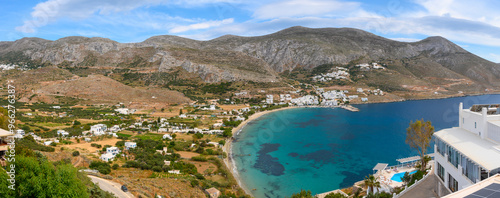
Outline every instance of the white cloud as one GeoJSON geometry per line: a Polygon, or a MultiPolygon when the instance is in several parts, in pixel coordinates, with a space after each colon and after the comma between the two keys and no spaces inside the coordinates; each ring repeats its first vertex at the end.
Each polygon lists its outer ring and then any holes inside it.
{"type": "Polygon", "coordinates": [[[24,21],[24,25],[16,27],[16,30],[25,33],[33,33],[38,28],[54,22],[62,18],[67,18],[75,20],[84,19],[89,17],[96,13],[101,14],[108,14],[118,12],[130,11],[139,7],[154,5],[158,5],[163,1],[159,0],[148,0],[144,1],[126,0],[109,0],[105,1],[99,0],[48,0],[50,1],[43,2],[36,5],[31,13],[31,19],[24,21]]]}
{"type": "Polygon", "coordinates": [[[179,33],[188,31],[193,30],[208,29],[213,27],[217,27],[222,25],[229,24],[234,22],[234,19],[232,18],[228,18],[230,19],[226,19],[219,21],[209,21],[193,24],[185,26],[178,26],[173,28],[168,32],[173,33],[179,33]]]}
{"type": "Polygon", "coordinates": [[[261,7],[256,10],[253,15],[254,18],[263,19],[268,19],[288,17],[293,17],[316,16],[322,15],[336,11],[347,12],[352,11],[359,8],[360,3],[354,2],[344,2],[333,0],[334,1],[316,0],[293,0],[291,1],[283,1],[281,2],[268,4],[261,7]]]}

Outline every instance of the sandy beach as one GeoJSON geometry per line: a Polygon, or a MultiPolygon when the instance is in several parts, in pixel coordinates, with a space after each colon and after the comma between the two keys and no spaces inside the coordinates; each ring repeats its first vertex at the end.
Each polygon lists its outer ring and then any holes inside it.
{"type": "MultiPolygon", "coordinates": [[[[223,151],[225,151],[228,155],[228,157],[224,159],[224,164],[225,162],[226,166],[231,172],[238,183],[238,184],[248,195],[252,195],[251,191],[244,186],[241,181],[241,179],[238,174],[237,169],[232,159],[232,139],[230,139],[223,147],[223,151]]],[[[243,121],[240,125],[232,130],[233,137],[241,131],[246,125],[248,123],[260,117],[269,113],[290,109],[299,108],[308,108],[306,107],[293,106],[291,107],[287,107],[268,111],[264,111],[258,112],[250,116],[247,120],[243,121]]]]}

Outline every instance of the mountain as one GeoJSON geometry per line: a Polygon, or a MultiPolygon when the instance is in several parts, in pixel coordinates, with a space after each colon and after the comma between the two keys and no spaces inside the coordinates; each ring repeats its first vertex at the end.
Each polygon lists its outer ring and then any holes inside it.
{"type": "Polygon", "coordinates": [[[292,27],[269,35],[250,37],[228,35],[207,41],[200,41],[174,36],[155,36],[138,43],[119,43],[105,38],[67,37],[52,41],[36,38],[25,38],[11,42],[0,42],[0,63],[21,63],[32,65],[57,65],[61,67],[72,68],[90,67],[96,69],[108,67],[157,72],[168,72],[178,68],[197,75],[204,82],[239,81],[273,82],[283,80],[283,73],[301,69],[309,71],[321,65],[328,64],[348,65],[348,64],[376,62],[385,64],[399,78],[410,78],[418,84],[432,83],[439,84],[444,81],[454,81],[459,79],[486,87],[500,87],[500,68],[498,64],[486,60],[471,53],[442,37],[430,37],[417,42],[400,42],[384,38],[365,31],[349,28],[324,28],[314,29],[302,27],[292,27]]]}

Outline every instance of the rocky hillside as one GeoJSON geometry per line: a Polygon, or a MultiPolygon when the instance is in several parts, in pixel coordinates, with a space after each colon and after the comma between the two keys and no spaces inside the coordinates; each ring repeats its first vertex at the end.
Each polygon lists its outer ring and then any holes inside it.
{"type": "Polygon", "coordinates": [[[416,42],[400,42],[387,39],[358,29],[342,28],[329,28],[313,29],[301,27],[292,27],[269,35],[254,37],[243,37],[228,35],[208,41],[199,41],[173,36],[156,36],[139,43],[120,43],[103,38],[68,37],[53,41],[36,38],[25,38],[12,42],[0,42],[0,61],[4,63],[29,63],[29,65],[57,65],[67,67],[89,67],[93,66],[134,69],[141,68],[156,72],[166,72],[179,67],[198,76],[205,82],[236,81],[250,81],[271,82],[280,80],[280,73],[298,68],[311,69],[323,64],[341,64],[371,62],[382,62],[398,73],[415,77],[420,79],[433,78],[460,79],[471,80],[487,87],[500,86],[500,69],[499,65],[478,57],[442,37],[432,37],[416,42]]]}

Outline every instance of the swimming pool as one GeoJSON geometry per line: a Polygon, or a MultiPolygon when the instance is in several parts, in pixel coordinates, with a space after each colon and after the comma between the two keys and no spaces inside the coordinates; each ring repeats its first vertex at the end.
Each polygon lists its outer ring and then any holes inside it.
{"type": "MultiPolygon", "coordinates": [[[[401,173],[394,174],[391,179],[392,180],[398,182],[402,182],[401,178],[404,176],[405,172],[399,172],[401,173]]],[[[413,171],[409,173],[410,175],[415,173],[418,171],[416,170],[414,171],[413,171]]]]}

